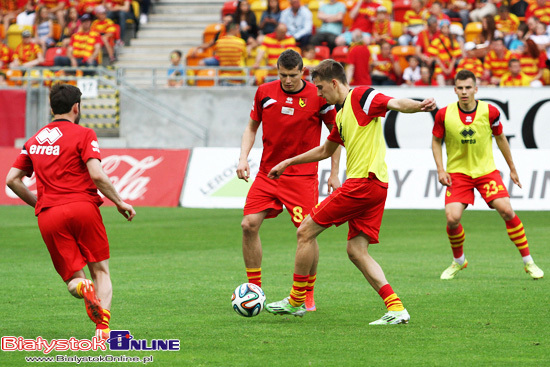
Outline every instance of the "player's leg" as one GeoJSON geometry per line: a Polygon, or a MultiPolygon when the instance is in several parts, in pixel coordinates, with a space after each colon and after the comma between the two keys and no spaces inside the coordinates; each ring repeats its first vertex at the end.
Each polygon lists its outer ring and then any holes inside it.
{"type": "Polygon", "coordinates": [[[96,325],[102,321],[104,312],[99,299],[97,296],[95,286],[91,280],[87,279],[83,270],[79,270],[71,277],[65,281],[69,292],[75,297],[80,299],[84,299],[87,313],[89,317],[96,325]]]}
{"type": "Polygon", "coordinates": [[[488,204],[497,210],[506,223],[506,227],[509,238],[515,245],[521,254],[524,264],[526,272],[534,279],[538,279],[543,277],[544,273],[534,262],[530,252],[528,243],[523,224],[512,208],[509,197],[502,197],[493,200],[488,204]]]}
{"type": "Polygon", "coordinates": [[[381,267],[368,253],[369,239],[363,232],[347,241],[347,249],[348,257],[361,272],[369,283],[382,298],[387,308],[387,313],[380,319],[369,324],[374,325],[383,325],[408,323],[410,317],[408,313],[405,309],[400,299],[395,293],[389,284],[381,267]]]}
{"type": "Polygon", "coordinates": [[[98,262],[92,262],[88,263],[88,266],[92,280],[95,284],[97,296],[99,298],[101,306],[103,310],[100,322],[96,323],[96,335],[98,338],[107,339],[109,336],[109,327],[111,315],[110,310],[111,310],[112,294],[112,286],[109,268],[109,259],[98,262]]]}
{"type": "Polygon", "coordinates": [[[261,266],[263,253],[259,233],[260,228],[268,212],[264,210],[258,213],[245,215],[241,223],[242,231],[242,250],[247,274],[248,282],[255,284],[261,287],[261,266]]]}

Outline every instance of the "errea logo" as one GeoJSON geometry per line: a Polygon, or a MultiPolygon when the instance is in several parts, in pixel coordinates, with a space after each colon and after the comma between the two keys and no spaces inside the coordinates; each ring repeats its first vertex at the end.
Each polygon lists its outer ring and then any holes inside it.
{"type": "Polygon", "coordinates": [[[45,128],[36,136],[36,140],[41,144],[43,144],[47,142],[51,145],[57,141],[63,135],[59,129],[58,127],[52,128],[54,129],[45,128]]]}
{"type": "Polygon", "coordinates": [[[91,143],[92,147],[92,150],[95,152],[99,153],[100,151],[98,142],[95,140],[94,139],[91,143]]]}

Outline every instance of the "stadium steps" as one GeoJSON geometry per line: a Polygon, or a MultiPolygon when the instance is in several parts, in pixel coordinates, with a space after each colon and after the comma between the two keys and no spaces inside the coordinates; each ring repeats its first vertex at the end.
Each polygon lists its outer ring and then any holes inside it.
{"type": "Polygon", "coordinates": [[[130,45],[122,48],[117,56],[118,60],[116,66],[120,68],[129,68],[125,74],[139,76],[143,79],[152,78],[152,70],[143,70],[131,71],[131,67],[165,68],[169,67],[169,53],[173,50],[178,49],[185,55],[190,48],[198,46],[202,43],[202,34],[205,27],[209,24],[219,22],[224,0],[201,1],[185,0],[161,0],[154,3],[153,12],[149,14],[148,23],[140,26],[137,38],[132,40],[130,45]]]}
{"type": "Polygon", "coordinates": [[[120,119],[119,108],[119,91],[107,85],[98,84],[98,98],[90,98],[82,99],[81,106],[81,121],[80,125],[94,129],[98,137],[103,138],[115,138],[119,137],[119,123],[120,119]]]}

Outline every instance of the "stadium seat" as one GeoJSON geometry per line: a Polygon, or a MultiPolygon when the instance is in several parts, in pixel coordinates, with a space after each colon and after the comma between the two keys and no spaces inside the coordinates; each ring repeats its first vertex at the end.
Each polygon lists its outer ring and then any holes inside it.
{"type": "Polygon", "coordinates": [[[322,21],[318,18],[318,11],[320,7],[321,4],[316,0],[311,0],[307,5],[312,14],[313,22],[313,27],[318,28],[322,25],[322,21]]]}
{"type": "Polygon", "coordinates": [[[406,11],[411,9],[411,0],[397,0],[393,2],[393,17],[394,21],[401,22],[405,21],[404,20],[404,15],[406,11]]]}
{"type": "Polygon", "coordinates": [[[412,55],[415,55],[417,49],[413,46],[396,46],[394,47],[393,47],[391,52],[393,56],[397,57],[400,66],[402,71],[408,66],[407,56],[408,57],[412,55]]]}
{"type": "Polygon", "coordinates": [[[346,46],[338,46],[333,49],[331,56],[332,59],[338,62],[342,63],[346,63],[347,61],[349,48],[346,46]]]}
{"type": "Polygon", "coordinates": [[[390,23],[390,27],[391,37],[395,39],[399,38],[402,34],[403,36],[403,25],[401,22],[395,21],[391,21],[390,23]]]}
{"type": "Polygon", "coordinates": [[[197,66],[199,65],[199,61],[205,58],[210,57],[211,57],[213,53],[211,48],[203,51],[202,53],[196,53],[194,56],[193,54],[197,48],[195,47],[189,50],[185,57],[186,59],[186,65],[189,66],[197,66]]]}
{"type": "Polygon", "coordinates": [[[251,3],[250,8],[255,14],[256,18],[257,24],[259,24],[261,19],[262,14],[266,9],[267,11],[267,1],[265,0],[256,0],[251,3]]]}
{"type": "Polygon", "coordinates": [[[320,60],[330,59],[330,48],[327,46],[315,46],[315,59],[320,60]]]}
{"type": "Polygon", "coordinates": [[[52,47],[48,49],[47,49],[45,53],[44,62],[40,65],[43,66],[54,66],[54,61],[55,57],[60,56],[65,56],[67,52],[67,49],[63,47],[52,47]]]}
{"type": "Polygon", "coordinates": [[[465,40],[466,42],[475,41],[476,37],[481,33],[482,29],[482,23],[480,22],[471,22],[469,23],[468,23],[465,29],[465,40]]]}
{"type": "Polygon", "coordinates": [[[222,18],[226,15],[230,14],[234,14],[236,11],[238,2],[233,0],[231,0],[225,2],[222,8],[222,18]]]}
{"type": "Polygon", "coordinates": [[[53,23],[53,38],[56,42],[60,40],[62,35],[62,28],[60,24],[58,23],[53,23]]]}
{"type": "Polygon", "coordinates": [[[197,79],[196,81],[196,85],[200,87],[210,87],[215,85],[215,82],[213,78],[214,78],[216,74],[216,70],[214,69],[201,69],[196,72],[196,76],[200,78],[201,77],[210,77],[213,79],[197,79]]]}
{"type": "Polygon", "coordinates": [[[350,10],[352,9],[356,2],[355,0],[347,0],[344,2],[346,6],[346,13],[345,13],[343,21],[343,25],[344,29],[347,29],[352,25],[353,21],[349,14],[350,10]]]}
{"type": "Polygon", "coordinates": [[[15,80],[12,78],[17,78],[22,77],[23,74],[21,69],[9,69],[5,71],[6,76],[6,80],[8,85],[11,86],[18,86],[22,85],[22,81],[20,80],[15,80]]]}
{"type": "Polygon", "coordinates": [[[6,34],[3,24],[0,23],[0,39],[4,40],[6,36],[5,32],[6,34]]]}
{"type": "Polygon", "coordinates": [[[392,15],[393,9],[393,2],[390,0],[382,0],[381,3],[381,5],[385,7],[387,10],[389,15],[392,15]]]}
{"type": "Polygon", "coordinates": [[[288,0],[279,0],[279,4],[280,8],[281,11],[289,7],[290,5],[290,4],[288,0]]]}
{"type": "Polygon", "coordinates": [[[370,51],[371,56],[374,55],[380,54],[380,46],[376,44],[372,44],[374,45],[368,45],[369,53],[370,51]]]}
{"type": "Polygon", "coordinates": [[[7,32],[7,43],[6,41],[7,46],[13,50],[22,42],[22,35],[23,30],[28,30],[32,33],[34,34],[32,26],[23,26],[15,24],[11,24],[7,32]]]}
{"type": "Polygon", "coordinates": [[[222,24],[218,23],[214,23],[206,26],[203,32],[203,42],[206,43],[212,41],[218,33],[222,30],[224,26],[222,24]]]}

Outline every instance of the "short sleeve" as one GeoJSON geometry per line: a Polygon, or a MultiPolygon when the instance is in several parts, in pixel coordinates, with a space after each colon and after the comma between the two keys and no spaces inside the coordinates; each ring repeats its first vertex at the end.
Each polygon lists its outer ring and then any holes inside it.
{"type": "Polygon", "coordinates": [[[443,139],[444,137],[445,129],[444,118],[445,120],[446,107],[441,109],[436,113],[434,125],[432,132],[433,136],[438,137],[436,138],[443,139]]]}
{"type": "Polygon", "coordinates": [[[343,146],[344,146],[344,143],[341,138],[340,134],[338,130],[337,124],[334,124],[332,129],[328,137],[327,136],[327,140],[334,142],[343,146]]]}
{"type": "Polygon", "coordinates": [[[30,177],[34,171],[32,160],[30,158],[27,151],[26,146],[24,146],[21,151],[20,155],[17,158],[12,167],[19,169],[25,172],[28,177],[30,177]]]}
{"type": "Polygon", "coordinates": [[[258,122],[262,121],[263,104],[262,99],[262,95],[264,95],[260,92],[260,88],[258,88],[255,95],[250,115],[251,120],[258,121],[258,122]]]}
{"type": "Polygon", "coordinates": [[[500,114],[499,110],[495,107],[493,105],[489,104],[489,120],[490,122],[493,135],[501,135],[503,131],[503,126],[500,119],[500,114]]]}
{"type": "Polygon", "coordinates": [[[100,150],[98,140],[96,135],[94,131],[90,129],[88,129],[83,142],[83,147],[81,153],[82,162],[86,162],[90,159],[96,159],[101,160],[100,150]]]}

